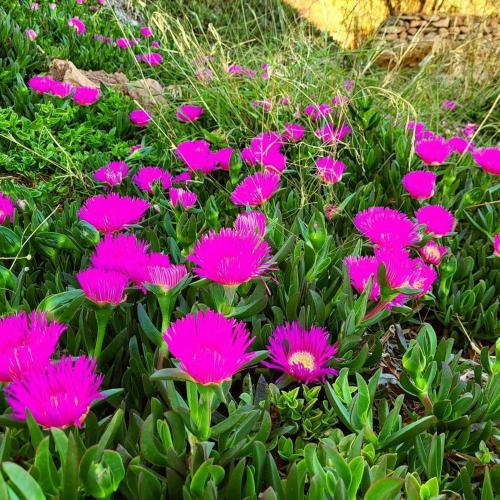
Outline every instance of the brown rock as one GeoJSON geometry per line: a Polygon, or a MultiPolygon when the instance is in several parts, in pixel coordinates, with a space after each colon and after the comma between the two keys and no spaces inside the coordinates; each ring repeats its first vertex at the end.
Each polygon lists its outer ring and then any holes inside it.
{"type": "Polygon", "coordinates": [[[460,28],[458,27],[450,27],[449,29],[449,33],[452,35],[456,35],[460,33],[460,28]]]}
{"type": "Polygon", "coordinates": [[[389,34],[385,36],[385,40],[390,41],[392,41],[398,39],[398,35],[394,33],[393,34],[389,34]]]}
{"type": "Polygon", "coordinates": [[[426,21],[431,22],[435,22],[440,20],[439,16],[435,15],[432,16],[424,15],[421,17],[426,21]]]}
{"type": "Polygon", "coordinates": [[[407,32],[407,33],[411,35],[415,35],[418,31],[418,29],[416,28],[409,28],[407,32]]]}
{"type": "Polygon", "coordinates": [[[382,30],[387,34],[397,34],[405,30],[404,29],[402,26],[387,26],[382,30]]]}
{"type": "Polygon", "coordinates": [[[426,23],[424,22],[426,21],[418,20],[414,20],[410,22],[410,26],[411,28],[415,27],[419,27],[426,23]]]}
{"type": "Polygon", "coordinates": [[[95,88],[99,88],[99,84],[94,82],[82,71],[77,68],[71,61],[58,59],[54,59],[49,68],[49,75],[56,80],[65,82],[75,86],[83,86],[95,88]]]}
{"type": "Polygon", "coordinates": [[[460,29],[461,33],[466,33],[466,34],[470,32],[470,28],[466,26],[462,26],[460,29]]]}
{"type": "Polygon", "coordinates": [[[133,99],[139,102],[144,108],[149,109],[165,104],[167,102],[164,96],[163,97],[164,90],[160,83],[153,79],[146,78],[144,79],[128,82],[126,86],[126,93],[133,99]]]}
{"type": "Polygon", "coordinates": [[[448,28],[450,24],[450,19],[447,17],[446,17],[434,22],[433,21],[433,26],[434,26],[438,28],[448,28]]]}
{"type": "Polygon", "coordinates": [[[448,36],[449,34],[449,30],[445,28],[439,28],[438,32],[440,36],[448,36]]]}

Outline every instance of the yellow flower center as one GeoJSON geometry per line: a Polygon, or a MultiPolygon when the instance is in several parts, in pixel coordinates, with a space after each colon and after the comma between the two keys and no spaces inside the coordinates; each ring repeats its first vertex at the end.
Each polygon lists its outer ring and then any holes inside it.
{"type": "Polygon", "coordinates": [[[313,355],[309,352],[305,351],[296,351],[289,357],[288,362],[291,364],[297,364],[302,365],[306,370],[313,371],[315,367],[315,359],[313,355]]]}
{"type": "Polygon", "coordinates": [[[425,250],[427,254],[428,258],[438,258],[440,257],[440,253],[438,249],[436,247],[432,246],[427,246],[427,248],[425,250]]]}

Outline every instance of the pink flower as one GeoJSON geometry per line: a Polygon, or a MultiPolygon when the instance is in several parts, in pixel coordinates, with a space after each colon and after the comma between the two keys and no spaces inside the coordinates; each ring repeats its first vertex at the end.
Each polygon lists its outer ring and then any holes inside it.
{"type": "Polygon", "coordinates": [[[76,277],[85,294],[91,301],[100,306],[111,305],[115,307],[126,300],[125,289],[127,288],[129,280],[127,276],[119,272],[105,270],[98,268],[91,268],[79,272],[76,277]]]}
{"type": "Polygon", "coordinates": [[[416,135],[417,136],[421,135],[426,129],[425,123],[421,122],[409,121],[406,126],[407,130],[414,130],[414,131],[416,135]]]}
{"type": "Polygon", "coordinates": [[[437,266],[439,265],[443,257],[448,251],[448,247],[440,245],[435,242],[431,240],[423,246],[420,250],[421,255],[427,263],[437,266]]]}
{"type": "Polygon", "coordinates": [[[151,53],[146,53],[142,55],[140,60],[150,66],[155,66],[160,65],[163,61],[163,56],[160,54],[153,52],[149,52],[151,53]]]}
{"type": "Polygon", "coordinates": [[[285,96],[280,99],[280,104],[284,106],[286,106],[290,105],[290,98],[286,96],[285,96]]]}
{"type": "Polygon", "coordinates": [[[86,27],[84,23],[78,17],[74,17],[68,20],[68,26],[73,27],[78,35],[83,35],[86,31],[86,27]]]}
{"type": "Polygon", "coordinates": [[[181,188],[171,188],[169,192],[170,201],[175,208],[178,205],[182,206],[182,208],[186,210],[193,207],[197,201],[197,196],[195,193],[187,191],[181,188]]]}
{"type": "Polygon", "coordinates": [[[411,245],[419,241],[418,226],[411,221],[406,215],[396,210],[385,207],[371,207],[361,212],[357,213],[353,221],[356,228],[373,243],[382,246],[386,246],[397,249],[411,245]]]}
{"type": "Polygon", "coordinates": [[[196,121],[203,115],[204,111],[202,107],[190,104],[186,104],[178,108],[176,112],[176,116],[178,120],[185,123],[188,122],[192,122],[196,121]]]}
{"type": "Polygon", "coordinates": [[[0,192],[0,224],[3,224],[8,218],[11,223],[14,218],[14,205],[10,197],[0,192]]]}
{"type": "Polygon", "coordinates": [[[222,148],[215,152],[215,159],[218,166],[225,171],[229,171],[231,158],[234,151],[234,149],[230,147],[225,147],[227,148],[222,148]]]}
{"type": "Polygon", "coordinates": [[[305,132],[305,127],[299,124],[295,123],[285,123],[284,128],[284,132],[282,136],[285,140],[292,142],[297,142],[301,141],[304,136],[305,132]]]}
{"type": "Polygon", "coordinates": [[[104,397],[99,390],[104,377],[95,374],[96,364],[95,360],[82,356],[73,361],[70,357],[64,357],[57,363],[49,364],[45,370],[34,372],[27,377],[11,384],[5,388],[6,398],[12,408],[14,418],[23,421],[26,417],[26,409],[28,409],[36,422],[46,428],[63,428],[73,425],[81,427],[93,402],[104,397]]]}
{"type": "Polygon", "coordinates": [[[177,286],[187,275],[187,268],[183,265],[163,265],[160,263],[156,263],[153,261],[148,263],[144,271],[144,279],[143,284],[147,283],[159,287],[163,293],[166,293],[177,286]]]}
{"type": "Polygon", "coordinates": [[[245,233],[256,234],[260,236],[260,237],[264,237],[266,230],[266,217],[264,213],[257,211],[253,210],[251,211],[242,213],[237,216],[234,223],[234,228],[238,231],[245,233]]]}
{"type": "Polygon", "coordinates": [[[163,190],[167,190],[171,187],[173,176],[167,171],[160,167],[152,166],[147,166],[139,169],[133,178],[133,182],[142,190],[150,194],[153,194],[153,188],[154,184],[160,185],[163,190]]]}
{"type": "Polygon", "coordinates": [[[435,192],[435,184],[437,176],[434,172],[428,171],[416,171],[407,173],[402,179],[401,182],[403,186],[413,199],[422,200],[432,197],[435,192]]]}
{"type": "Polygon", "coordinates": [[[252,207],[264,204],[275,192],[278,188],[280,180],[280,175],[270,172],[258,172],[245,178],[241,183],[237,185],[231,196],[231,201],[236,205],[248,205],[252,207]]]}
{"type": "Polygon", "coordinates": [[[498,234],[496,234],[493,239],[494,253],[495,255],[500,257],[500,233],[498,234]]]}
{"type": "Polygon", "coordinates": [[[93,175],[95,179],[99,182],[106,184],[111,188],[112,188],[120,184],[125,177],[127,176],[128,172],[128,166],[126,162],[120,161],[111,162],[95,171],[93,175]]]}
{"type": "Polygon", "coordinates": [[[326,117],[333,112],[333,108],[329,104],[325,103],[318,105],[314,103],[307,106],[304,110],[304,114],[311,117],[314,120],[318,120],[326,117]]]}
{"type": "Polygon", "coordinates": [[[263,110],[267,112],[271,110],[272,108],[272,103],[268,100],[253,100],[252,103],[252,107],[257,108],[261,107],[263,110]]]}
{"type": "Polygon", "coordinates": [[[500,147],[488,147],[486,148],[479,148],[474,150],[472,154],[475,162],[486,172],[495,175],[500,175],[500,147]]]}
{"type": "Polygon", "coordinates": [[[391,289],[410,288],[421,291],[417,295],[409,296],[402,293],[398,294],[385,306],[390,309],[395,306],[404,304],[410,297],[421,297],[430,291],[437,275],[434,269],[424,263],[422,259],[411,259],[407,250],[401,248],[397,249],[391,248],[376,248],[374,257],[349,256],[345,260],[352,286],[360,293],[364,291],[369,280],[373,275],[373,280],[369,298],[373,300],[379,300],[381,291],[378,279],[378,272],[380,265],[384,265],[388,284],[391,289]]]}
{"type": "Polygon", "coordinates": [[[33,10],[38,10],[39,8],[39,4],[36,2],[32,2],[30,5],[30,9],[33,10]]]}
{"type": "Polygon", "coordinates": [[[269,271],[272,267],[269,245],[256,234],[242,233],[235,229],[222,228],[218,234],[213,230],[203,236],[195,245],[193,251],[187,259],[197,266],[192,270],[196,275],[226,286],[236,286],[259,277],[269,271]]]}
{"type": "Polygon", "coordinates": [[[101,92],[99,88],[83,87],[76,87],[75,91],[72,98],[76,103],[82,106],[86,106],[94,104],[100,97],[101,92]]]}
{"type": "Polygon", "coordinates": [[[465,128],[464,126],[463,133],[466,137],[471,137],[474,135],[478,125],[476,124],[467,124],[465,128]]]}
{"type": "Polygon", "coordinates": [[[354,80],[344,80],[343,85],[343,86],[346,91],[350,93],[354,88],[355,83],[354,80]]]}
{"type": "Polygon", "coordinates": [[[324,382],[327,377],[338,374],[337,370],[327,367],[337,352],[337,347],[329,344],[329,336],[326,329],[314,326],[309,329],[304,328],[296,321],[292,323],[286,323],[277,327],[269,339],[268,349],[270,357],[270,362],[263,361],[262,364],[270,368],[276,369],[301,383],[324,382]]]}
{"type": "Polygon", "coordinates": [[[151,119],[151,115],[147,112],[141,109],[137,109],[130,112],[129,117],[132,123],[139,127],[146,127],[149,123],[151,119]]]}
{"type": "Polygon", "coordinates": [[[451,110],[455,109],[457,105],[456,101],[452,100],[444,100],[442,103],[442,109],[447,110],[451,110]]]}
{"type": "Polygon", "coordinates": [[[342,95],[338,94],[340,95],[337,95],[332,98],[332,102],[333,106],[346,106],[349,102],[349,98],[346,96],[342,95]]]}
{"type": "Polygon", "coordinates": [[[67,327],[54,321],[49,321],[46,314],[39,312],[32,312],[28,315],[23,311],[0,318],[0,382],[7,382],[26,377],[30,372],[40,370],[47,366],[55,350],[60,337],[67,327]]]}
{"type": "Polygon", "coordinates": [[[437,138],[426,139],[417,143],[415,147],[415,151],[425,164],[435,166],[440,165],[446,161],[452,152],[450,145],[441,137],[435,137],[437,138]]]}
{"type": "Polygon", "coordinates": [[[243,148],[240,153],[240,154],[242,161],[250,165],[255,166],[257,162],[256,156],[255,153],[252,148],[246,147],[248,148],[243,148]]]}
{"type": "Polygon", "coordinates": [[[186,165],[191,170],[201,170],[203,173],[207,173],[216,169],[217,167],[216,163],[217,161],[216,155],[210,149],[210,145],[207,141],[201,140],[196,140],[194,141],[185,141],[180,143],[177,147],[176,154],[186,165]]]}
{"type": "Polygon", "coordinates": [[[254,79],[257,75],[257,71],[247,68],[245,68],[239,65],[230,65],[227,70],[228,72],[229,73],[235,76],[243,76],[254,79]]]}
{"type": "Polygon", "coordinates": [[[115,235],[107,235],[99,242],[94,253],[91,258],[91,265],[95,268],[120,273],[125,275],[137,285],[141,285],[143,278],[145,268],[151,260],[147,252],[147,245],[143,242],[137,239],[135,235],[127,234],[119,234],[115,235]]]}
{"type": "Polygon", "coordinates": [[[352,128],[350,126],[342,124],[337,130],[332,123],[329,123],[319,128],[315,131],[315,135],[324,142],[326,143],[338,141],[342,141],[346,136],[352,132],[352,128]]]}
{"type": "Polygon", "coordinates": [[[47,76],[33,76],[27,83],[30,88],[37,93],[42,94],[49,92],[52,86],[53,82],[52,78],[47,76]]]}
{"type": "Polygon", "coordinates": [[[456,220],[450,211],[439,205],[428,205],[417,210],[415,214],[418,224],[425,225],[425,232],[432,235],[437,238],[440,238],[450,233],[454,230],[456,224],[456,220]]]}
{"type": "Polygon", "coordinates": [[[26,37],[32,41],[35,41],[37,37],[37,33],[32,29],[26,29],[25,32],[26,37]]]}
{"type": "Polygon", "coordinates": [[[152,36],[153,34],[152,29],[146,26],[144,26],[140,28],[140,32],[142,36],[147,38],[152,36]]]}
{"type": "Polygon", "coordinates": [[[317,171],[318,175],[325,183],[330,184],[334,184],[340,182],[343,174],[348,167],[342,162],[335,159],[331,157],[321,157],[316,160],[317,171]]]}
{"type": "Polygon", "coordinates": [[[115,193],[104,195],[98,195],[87,199],[78,213],[79,217],[95,227],[99,231],[105,233],[112,233],[120,230],[129,225],[138,223],[149,208],[149,203],[141,199],[127,196],[123,197],[115,193]]]}
{"type": "Polygon", "coordinates": [[[189,172],[183,172],[174,177],[173,182],[175,184],[187,184],[192,181],[191,180],[191,173],[189,172]]]}
{"type": "Polygon", "coordinates": [[[134,152],[139,150],[143,148],[142,144],[138,144],[131,146],[129,149],[129,155],[132,155],[134,152]]]}
{"type": "Polygon", "coordinates": [[[117,47],[121,49],[126,49],[132,46],[132,45],[131,41],[126,38],[117,38],[115,44],[116,42],[117,47]]]}
{"type": "Polygon", "coordinates": [[[154,41],[151,43],[151,47],[157,49],[161,48],[160,47],[160,45],[158,41],[154,41]]]}
{"type": "Polygon", "coordinates": [[[204,312],[200,310],[174,322],[163,335],[169,350],[180,362],[180,368],[198,383],[203,385],[218,384],[230,379],[255,357],[255,352],[246,352],[254,339],[246,328],[243,322],[225,318],[223,314],[208,309],[204,312]]]}
{"type": "Polygon", "coordinates": [[[61,98],[63,99],[69,96],[73,92],[73,88],[71,84],[65,82],[53,81],[50,86],[49,92],[52,96],[61,98]]]}
{"type": "Polygon", "coordinates": [[[454,136],[449,139],[448,143],[454,152],[461,154],[463,154],[467,151],[471,151],[474,147],[474,143],[462,137],[458,136],[454,136]]]}

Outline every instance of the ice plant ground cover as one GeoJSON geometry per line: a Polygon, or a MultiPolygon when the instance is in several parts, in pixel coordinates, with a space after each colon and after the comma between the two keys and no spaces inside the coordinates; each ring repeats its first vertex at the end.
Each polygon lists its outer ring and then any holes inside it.
{"type": "Polygon", "coordinates": [[[0,499],[114,498],[141,499],[429,499],[433,498],[496,499],[500,493],[500,468],[497,450],[500,398],[499,288],[500,270],[498,92],[493,82],[472,85],[466,69],[462,80],[448,81],[431,73],[432,59],[419,71],[383,72],[371,64],[370,50],[346,54],[274,0],[137,3],[139,23],[127,22],[101,0],[22,1],[0,7],[0,499]],[[47,75],[52,59],[70,59],[80,69],[124,73],[130,81],[154,77],[165,89],[161,105],[132,100],[113,85],[95,88],[47,75]]]}

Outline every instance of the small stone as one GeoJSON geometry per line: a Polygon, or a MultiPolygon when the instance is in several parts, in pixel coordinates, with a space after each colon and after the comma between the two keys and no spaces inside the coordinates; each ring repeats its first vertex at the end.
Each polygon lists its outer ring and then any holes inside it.
{"type": "Polygon", "coordinates": [[[415,35],[418,31],[418,29],[416,28],[409,28],[407,32],[411,35],[415,35]]]}
{"type": "Polygon", "coordinates": [[[445,28],[439,28],[438,32],[440,36],[448,36],[449,34],[449,30],[445,28]]]}
{"type": "Polygon", "coordinates": [[[462,26],[460,29],[461,33],[468,33],[470,32],[470,28],[466,26],[462,26]]]}
{"type": "Polygon", "coordinates": [[[388,27],[384,27],[384,32],[388,34],[397,34],[405,30],[404,29],[404,28],[400,26],[386,26],[388,27]]]}
{"type": "Polygon", "coordinates": [[[456,35],[460,33],[460,28],[458,27],[450,27],[449,29],[449,33],[452,35],[456,35]]]}
{"type": "Polygon", "coordinates": [[[435,22],[433,22],[433,26],[437,27],[438,28],[448,28],[450,24],[450,19],[447,17],[444,18],[439,20],[435,22]]]}
{"type": "Polygon", "coordinates": [[[410,26],[411,28],[415,27],[419,27],[426,23],[425,22],[421,20],[414,20],[410,22],[410,26]]]}
{"type": "Polygon", "coordinates": [[[397,40],[398,38],[398,34],[393,33],[385,36],[385,40],[390,41],[397,40]]]}

